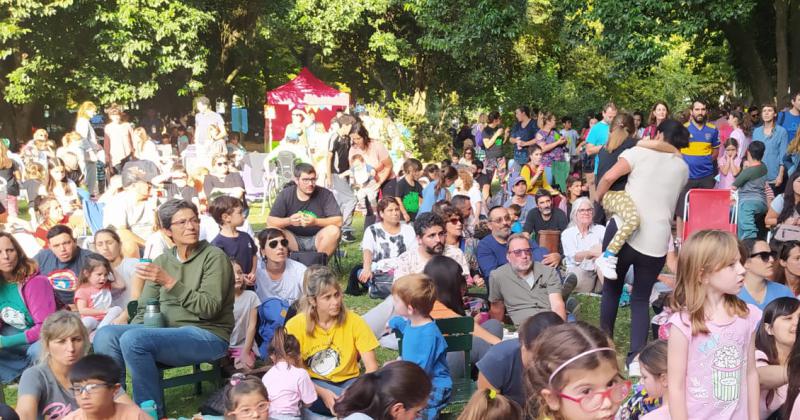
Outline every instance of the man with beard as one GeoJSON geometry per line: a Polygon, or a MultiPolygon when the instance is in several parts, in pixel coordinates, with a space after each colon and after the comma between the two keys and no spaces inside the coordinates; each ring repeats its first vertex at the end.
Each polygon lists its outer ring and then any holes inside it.
{"type": "Polygon", "coordinates": [[[528,233],[537,234],[543,230],[551,230],[561,232],[567,228],[568,220],[564,212],[559,209],[552,209],[552,199],[549,193],[540,190],[535,197],[537,208],[530,211],[525,220],[523,231],[528,233]]]}
{"type": "MultiPolygon", "coordinates": [[[[477,250],[477,257],[480,268],[484,278],[488,278],[493,270],[507,263],[507,259],[508,239],[511,234],[510,229],[512,223],[507,209],[501,206],[497,206],[490,209],[488,217],[488,224],[491,234],[485,237],[479,242],[477,250]]],[[[556,267],[560,264],[561,256],[557,253],[552,253],[548,254],[547,249],[538,246],[534,241],[530,241],[532,252],[533,260],[551,267],[556,267]]]]}
{"type": "Polygon", "coordinates": [[[468,266],[462,251],[456,247],[448,247],[445,253],[445,242],[446,236],[444,220],[437,214],[429,212],[417,216],[414,222],[414,228],[418,243],[418,247],[413,250],[406,251],[388,264],[394,269],[394,278],[396,279],[409,274],[422,273],[427,262],[435,255],[443,255],[453,259],[463,268],[465,276],[469,274],[468,266]]]}
{"type": "Polygon", "coordinates": [[[328,190],[316,185],[317,177],[314,167],[306,163],[299,163],[294,169],[295,185],[288,186],[281,191],[271,209],[267,221],[267,227],[274,227],[282,230],[287,241],[290,251],[317,251],[331,256],[335,250],[339,240],[342,221],[341,213],[333,194],[328,190]]]}
{"type": "Polygon", "coordinates": [[[507,311],[514,325],[518,326],[528,318],[544,311],[553,311],[566,320],[566,310],[564,301],[562,297],[562,286],[555,269],[533,261],[533,251],[529,239],[523,234],[513,234],[508,239],[507,264],[502,265],[492,272],[490,279],[491,286],[489,290],[490,316],[502,322],[507,311]]]}
{"type": "Polygon", "coordinates": [[[715,164],[719,150],[719,133],[715,126],[706,122],[707,110],[706,104],[700,100],[695,100],[692,105],[690,121],[685,124],[690,134],[689,146],[680,150],[689,169],[689,178],[678,200],[676,211],[677,220],[676,231],[680,237],[683,230],[683,217],[685,196],[690,189],[713,189],[716,183],[715,178],[717,171],[715,164]]]}

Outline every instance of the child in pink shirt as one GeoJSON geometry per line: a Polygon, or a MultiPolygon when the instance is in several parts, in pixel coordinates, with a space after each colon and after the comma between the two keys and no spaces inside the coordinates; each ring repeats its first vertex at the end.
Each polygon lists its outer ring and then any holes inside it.
{"type": "Polygon", "coordinates": [[[741,172],[741,165],[742,157],[738,157],[738,142],[734,138],[730,138],[725,142],[725,146],[724,152],[720,154],[718,160],[719,176],[719,180],[716,185],[716,189],[730,189],[736,177],[741,172]]]}
{"type": "Polygon", "coordinates": [[[101,256],[96,254],[87,257],[79,275],[79,286],[75,293],[74,300],[84,325],[91,332],[110,324],[123,312],[122,308],[110,305],[113,300],[112,289],[121,290],[125,288],[125,283],[121,281],[117,282],[113,281],[113,269],[108,260],[101,256]]]}
{"type": "Polygon", "coordinates": [[[746,304],[736,296],[743,286],[745,270],[741,264],[738,243],[735,237],[729,233],[717,230],[703,230],[693,234],[680,250],[672,308],[674,312],[669,321],[670,329],[668,343],[669,356],[667,376],[668,380],[669,414],[672,419],[744,419],[757,420],[759,416],[759,383],[755,360],[755,336],[762,312],[755,306],[746,304]]]}
{"type": "Polygon", "coordinates": [[[268,349],[270,357],[275,364],[264,376],[262,380],[270,396],[269,417],[276,420],[292,420],[301,418],[300,405],[301,401],[306,407],[317,400],[317,395],[314,385],[307,371],[302,366],[300,356],[300,345],[296,338],[292,335],[287,334],[283,326],[276,329],[268,349]]]}

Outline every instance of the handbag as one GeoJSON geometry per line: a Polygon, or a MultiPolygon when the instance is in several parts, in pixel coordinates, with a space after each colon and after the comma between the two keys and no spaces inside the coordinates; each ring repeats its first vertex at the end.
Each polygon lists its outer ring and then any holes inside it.
{"type": "Polygon", "coordinates": [[[780,224],[777,228],[774,237],[775,240],[783,242],[790,241],[800,241],[800,226],[793,225],[789,224],[780,224]]]}
{"type": "Polygon", "coordinates": [[[369,297],[373,299],[384,299],[390,295],[394,279],[394,275],[393,271],[389,272],[379,271],[374,271],[372,277],[368,282],[369,288],[369,297]]]}

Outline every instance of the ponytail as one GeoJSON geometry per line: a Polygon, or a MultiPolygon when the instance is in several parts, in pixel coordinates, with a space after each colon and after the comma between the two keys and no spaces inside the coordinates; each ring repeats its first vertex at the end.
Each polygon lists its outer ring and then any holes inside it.
{"type": "Polygon", "coordinates": [[[301,367],[300,345],[298,340],[292,335],[287,333],[285,328],[281,326],[276,329],[268,347],[268,353],[273,357],[275,362],[284,361],[293,366],[298,368],[301,367]]]}

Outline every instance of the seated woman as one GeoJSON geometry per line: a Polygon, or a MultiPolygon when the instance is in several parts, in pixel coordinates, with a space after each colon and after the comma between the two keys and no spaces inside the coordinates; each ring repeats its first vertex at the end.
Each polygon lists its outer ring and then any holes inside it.
{"type": "Polygon", "coordinates": [[[83,225],[81,218],[74,216],[65,215],[60,203],[54,196],[44,195],[39,195],[33,202],[38,222],[34,235],[39,245],[44,248],[48,247],[46,235],[49,229],[56,225],[60,224],[70,226],[73,230],[83,225]]]}
{"type": "Polygon", "coordinates": [[[77,192],[77,185],[71,180],[66,177],[67,173],[66,165],[61,159],[57,158],[47,160],[47,176],[44,183],[39,188],[39,195],[54,196],[60,204],[65,215],[81,214],[82,205],[77,192]]]}
{"type": "Polygon", "coordinates": [[[764,240],[746,239],[741,241],[741,248],[748,253],[741,256],[743,265],[746,271],[744,281],[744,285],[739,292],[738,297],[746,302],[758,306],[762,311],[772,301],[781,297],[795,297],[792,292],[787,286],[768,280],[774,277],[774,258],[769,246],[764,240]]]}
{"type": "Polygon", "coordinates": [[[307,268],[304,264],[289,258],[288,240],[280,229],[268,228],[261,231],[257,236],[261,257],[257,262],[254,284],[256,294],[262,302],[271,297],[277,297],[292,305],[302,297],[303,289],[303,279],[307,268]]]}
{"type": "Polygon", "coordinates": [[[134,396],[137,404],[151,399],[156,402],[160,418],[165,416],[162,395],[159,389],[159,373],[155,363],[177,366],[213,361],[225,357],[234,323],[233,311],[234,303],[233,275],[229,259],[223,251],[199,239],[199,221],[197,208],[193,204],[174,199],[161,205],[157,215],[164,232],[176,245],[150,263],[139,263],[135,272],[146,283],[139,300],[137,313],[130,325],[110,325],[98,331],[93,342],[95,352],[111,356],[121,366],[127,366],[131,372],[134,396]],[[143,325],[145,309],[153,300],[159,303],[164,327],[147,327],[143,325]]]}
{"type": "Polygon", "coordinates": [[[310,407],[312,412],[330,416],[337,397],[361,375],[359,361],[363,363],[366,374],[378,370],[378,363],[375,352],[378,342],[366,322],[357,314],[345,308],[341,287],[336,276],[329,268],[322,266],[312,266],[307,270],[304,281],[304,295],[301,305],[301,312],[286,323],[286,331],[299,340],[301,359],[306,361],[306,367],[313,380],[319,398],[310,407]]]}
{"type": "Polygon", "coordinates": [[[465,239],[465,222],[458,209],[449,203],[445,201],[436,204],[433,209],[433,212],[439,215],[445,222],[445,251],[450,247],[451,251],[442,253],[452,257],[460,253],[464,256],[463,260],[455,259],[462,267],[462,272],[467,274],[467,282],[470,286],[474,285],[483,286],[485,280],[478,274],[479,270],[476,255],[477,241],[465,239]],[[473,277],[469,273],[476,273],[473,277]],[[456,248],[459,252],[454,252],[456,248]],[[467,265],[461,265],[463,263],[467,265]]]}
{"type": "MultiPolygon", "coordinates": [[[[79,360],[88,353],[89,347],[88,333],[77,313],[66,311],[57,311],[46,318],[41,329],[42,353],[39,364],[28,369],[23,373],[19,384],[16,410],[21,420],[29,420],[60,419],[79,407],[68,376],[71,367],[79,360]]],[[[120,391],[115,398],[117,402],[126,403],[132,402],[124,391],[120,391]]]]}
{"type": "MultiPolygon", "coordinates": [[[[464,294],[466,290],[466,282],[459,264],[451,258],[439,255],[432,257],[425,266],[424,273],[431,278],[435,286],[437,298],[430,316],[434,319],[442,319],[467,316],[464,303],[464,294]]],[[[470,355],[473,364],[481,359],[492,346],[502,341],[503,333],[503,326],[498,320],[488,320],[480,324],[475,313],[476,318],[474,325],[472,349],[470,355]]],[[[448,366],[452,376],[457,377],[463,376],[463,353],[448,353],[448,366]]]]}
{"type": "Polygon", "coordinates": [[[787,365],[792,348],[796,340],[795,330],[800,316],[800,302],[792,297],[781,297],[772,301],[764,308],[761,322],[756,333],[755,351],[755,359],[760,384],[759,417],[764,420],[781,408],[787,397],[788,379],[787,365]]]}
{"type": "MultiPolygon", "coordinates": [[[[139,261],[135,258],[123,258],[121,251],[121,240],[118,234],[113,229],[101,229],[95,233],[94,238],[95,250],[110,262],[115,273],[113,273],[115,280],[121,280],[126,286],[121,293],[114,297],[112,305],[126,308],[129,302],[133,300],[138,301],[144,286],[143,280],[136,275],[136,266],[139,261]]],[[[115,323],[124,324],[128,322],[128,317],[127,310],[123,312],[115,323]]]]}
{"type": "Polygon", "coordinates": [[[800,241],[789,241],[784,243],[778,248],[777,257],[778,266],[774,278],[776,282],[787,286],[795,296],[800,296],[800,241]]]}
{"type": "Polygon", "coordinates": [[[0,231],[0,310],[2,314],[0,325],[0,374],[0,385],[14,381],[30,365],[37,360],[40,347],[39,340],[41,327],[46,317],[55,311],[55,302],[53,289],[47,277],[39,273],[36,262],[28,258],[12,234],[0,231]]]}
{"type": "Polygon", "coordinates": [[[605,233],[605,226],[594,224],[594,207],[589,199],[585,197],[579,197],[572,205],[570,216],[570,226],[561,233],[561,242],[565,256],[567,272],[576,274],[578,281],[575,290],[579,292],[598,292],[602,287],[602,278],[599,278],[594,262],[602,253],[602,244],[605,233]]]}
{"type": "Polygon", "coordinates": [[[800,171],[795,171],[789,178],[787,182],[787,187],[783,193],[776,196],[771,202],[765,217],[765,223],[767,227],[772,227],[784,224],[796,226],[800,225],[800,214],[797,210],[797,205],[800,204],[800,171]]]}
{"type": "MultiPolygon", "coordinates": [[[[407,251],[417,249],[418,242],[412,225],[401,223],[402,215],[399,203],[392,197],[384,197],[378,202],[377,211],[380,221],[366,228],[364,234],[361,249],[363,254],[361,267],[357,266],[353,268],[357,275],[357,279],[360,284],[366,284],[372,278],[374,273],[385,273],[389,268],[384,264],[391,259],[395,258],[407,251]]],[[[361,294],[363,286],[350,283],[346,293],[355,295],[361,294]]]]}
{"type": "Polygon", "coordinates": [[[358,378],[353,384],[349,392],[336,402],[335,410],[340,419],[347,420],[360,420],[375,419],[396,420],[417,418],[420,411],[425,410],[432,387],[431,380],[424,370],[414,363],[405,361],[397,361],[386,365],[381,369],[358,378]]]}

